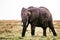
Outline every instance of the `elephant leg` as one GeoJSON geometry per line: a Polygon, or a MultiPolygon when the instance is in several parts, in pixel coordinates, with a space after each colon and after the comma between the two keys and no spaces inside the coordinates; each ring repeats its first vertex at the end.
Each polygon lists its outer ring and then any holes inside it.
{"type": "Polygon", "coordinates": [[[31,34],[32,36],[35,35],[35,26],[31,25],[31,34]]]}
{"type": "Polygon", "coordinates": [[[43,36],[46,36],[46,28],[43,28],[43,36]]]}
{"type": "Polygon", "coordinates": [[[23,25],[22,36],[23,38],[25,35],[25,33],[29,24],[29,23],[26,25],[27,26],[23,25]]]}
{"type": "Polygon", "coordinates": [[[25,34],[27,27],[23,27],[22,33],[22,37],[26,36],[25,35],[25,34]]]}
{"type": "Polygon", "coordinates": [[[51,30],[54,36],[57,36],[56,31],[55,33],[54,27],[52,23],[49,23],[49,27],[51,30]]]}

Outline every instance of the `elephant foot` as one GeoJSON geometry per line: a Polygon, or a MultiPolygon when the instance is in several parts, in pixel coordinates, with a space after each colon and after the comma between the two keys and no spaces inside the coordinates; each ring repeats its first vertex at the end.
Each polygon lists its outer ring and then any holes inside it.
{"type": "Polygon", "coordinates": [[[55,33],[52,35],[57,36],[57,34],[55,33]]]}
{"type": "Polygon", "coordinates": [[[25,35],[22,35],[23,38],[25,35]]]}
{"type": "Polygon", "coordinates": [[[36,34],[31,34],[33,36],[36,34]]]}
{"type": "Polygon", "coordinates": [[[48,35],[44,34],[42,35],[46,37],[48,35]]]}
{"type": "Polygon", "coordinates": [[[36,33],[32,32],[31,35],[34,36],[35,34],[36,33]]]}

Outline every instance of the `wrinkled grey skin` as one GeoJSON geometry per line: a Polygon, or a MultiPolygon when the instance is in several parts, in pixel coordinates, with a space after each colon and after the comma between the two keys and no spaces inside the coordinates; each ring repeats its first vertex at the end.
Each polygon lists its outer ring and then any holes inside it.
{"type": "Polygon", "coordinates": [[[37,27],[41,27],[43,30],[43,36],[46,36],[46,30],[48,26],[51,30],[54,36],[57,36],[56,32],[55,32],[52,20],[52,16],[48,9],[44,7],[39,7],[39,8],[31,6],[27,8],[28,9],[22,8],[21,13],[21,15],[23,24],[22,37],[26,36],[25,35],[26,30],[29,24],[31,25],[31,34],[32,36],[35,35],[35,29],[36,25],[37,27]]]}

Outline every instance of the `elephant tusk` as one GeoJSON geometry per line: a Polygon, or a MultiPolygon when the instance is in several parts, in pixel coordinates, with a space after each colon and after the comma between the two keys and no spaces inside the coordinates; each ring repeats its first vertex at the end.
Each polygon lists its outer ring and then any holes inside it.
{"type": "Polygon", "coordinates": [[[28,22],[26,22],[26,27],[28,24],[28,22]]]}

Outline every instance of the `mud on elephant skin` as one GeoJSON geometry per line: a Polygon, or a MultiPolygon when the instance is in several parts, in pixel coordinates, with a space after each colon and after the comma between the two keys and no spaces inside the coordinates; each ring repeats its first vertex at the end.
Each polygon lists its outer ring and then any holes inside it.
{"type": "Polygon", "coordinates": [[[28,26],[30,23],[31,27],[31,34],[32,36],[35,35],[35,27],[38,26],[36,27],[41,27],[43,30],[43,36],[46,36],[46,30],[48,26],[49,28],[52,32],[54,36],[58,36],[57,35],[54,28],[53,23],[52,16],[49,10],[45,7],[37,7],[39,8],[31,6],[27,8],[22,8],[21,12],[21,16],[23,24],[22,35],[22,37],[24,37],[28,26]]]}

